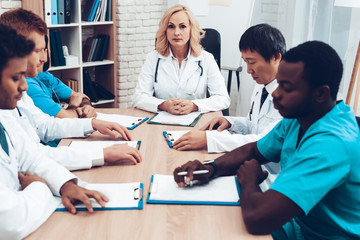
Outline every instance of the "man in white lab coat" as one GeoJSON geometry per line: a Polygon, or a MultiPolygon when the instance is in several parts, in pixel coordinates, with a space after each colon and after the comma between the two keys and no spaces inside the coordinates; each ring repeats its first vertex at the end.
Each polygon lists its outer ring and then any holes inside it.
{"type": "MultiPolygon", "coordinates": [[[[96,130],[111,137],[116,138],[121,136],[126,140],[130,140],[130,136],[128,130],[124,127],[118,124],[89,118],[81,119],[74,118],[70,119],[62,119],[51,117],[43,112],[35,106],[31,98],[24,92],[18,102],[17,109],[12,109],[0,110],[0,114],[4,116],[13,116],[19,124],[32,139],[40,145],[40,140],[44,143],[58,139],[73,137],[84,137],[96,130]]],[[[141,156],[138,150],[125,144],[118,144],[105,148],[98,147],[91,149],[71,149],[67,147],[56,148],[39,146],[48,156],[61,164],[70,170],[85,169],[95,166],[100,166],[107,162],[115,162],[121,160],[130,160],[135,164],[142,161],[141,156]]],[[[25,77],[35,77],[38,73],[37,68],[46,60],[45,50],[45,35],[47,30],[46,23],[37,15],[29,11],[22,9],[16,9],[3,13],[0,17],[0,22],[13,28],[20,34],[31,40],[35,43],[35,47],[32,53],[28,57],[28,62],[25,77]]]]}
{"type": "MultiPolygon", "coordinates": [[[[21,131],[16,130],[21,128],[11,116],[0,115],[0,197],[1,201],[0,210],[0,239],[22,239],[39,227],[55,210],[57,203],[53,195],[61,197],[63,203],[70,212],[75,214],[76,210],[73,204],[76,200],[84,203],[89,211],[93,211],[89,198],[94,198],[102,207],[108,199],[100,193],[82,188],[77,185],[78,178],[60,165],[48,158],[34,141],[21,131]]],[[[24,90],[27,86],[24,76],[27,68],[28,56],[34,49],[34,43],[17,34],[16,31],[7,26],[0,24],[0,109],[12,109],[16,107],[17,102],[21,97],[24,90]]]]}
{"type": "MultiPolygon", "coordinates": [[[[278,85],[275,78],[279,64],[286,49],[285,40],[283,36],[279,30],[267,24],[260,24],[251,27],[245,31],[240,40],[239,47],[243,58],[247,65],[247,71],[253,78],[256,83],[252,94],[250,110],[247,117],[219,117],[213,119],[199,130],[194,130],[185,134],[173,144],[173,149],[180,150],[198,149],[207,147],[208,152],[212,153],[227,152],[250,142],[257,141],[267,134],[282,118],[273,105],[273,99],[271,95],[278,85]],[[235,133],[231,135],[222,132],[225,128],[235,133]],[[217,129],[217,131],[204,131],[207,130],[217,129]]],[[[279,169],[278,165],[273,164],[268,166],[270,173],[277,173],[279,169]]]]}

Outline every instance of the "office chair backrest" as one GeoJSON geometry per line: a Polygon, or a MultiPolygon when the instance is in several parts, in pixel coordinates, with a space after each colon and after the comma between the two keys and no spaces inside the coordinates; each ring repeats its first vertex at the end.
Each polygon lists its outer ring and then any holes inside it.
{"type": "Polygon", "coordinates": [[[221,66],[221,60],[220,62],[221,56],[221,38],[220,34],[217,30],[210,28],[205,28],[204,31],[206,31],[205,36],[201,41],[201,44],[205,50],[211,53],[212,53],[219,68],[220,70],[221,66]]]}

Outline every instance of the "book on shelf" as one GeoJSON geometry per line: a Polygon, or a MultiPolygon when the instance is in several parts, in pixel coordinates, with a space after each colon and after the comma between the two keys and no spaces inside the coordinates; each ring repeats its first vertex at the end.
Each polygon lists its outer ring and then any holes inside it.
{"type": "Polygon", "coordinates": [[[78,81],[74,79],[67,79],[63,80],[64,83],[73,90],[73,91],[78,92],[78,81]]]}
{"type": "Polygon", "coordinates": [[[82,13],[82,20],[84,21],[93,22],[106,21],[110,21],[111,19],[111,13],[112,9],[111,8],[111,0],[87,0],[85,4],[84,9],[82,13]]]}
{"type": "Polygon", "coordinates": [[[83,47],[83,61],[86,62],[99,61],[103,61],[108,49],[109,41],[109,35],[102,34],[98,34],[97,37],[91,37],[87,38],[83,47]]]}
{"type": "Polygon", "coordinates": [[[62,42],[61,35],[60,31],[56,29],[56,30],[51,29],[50,31],[49,29],[50,37],[50,44],[51,56],[51,60],[52,66],[65,66],[65,59],[63,50],[62,46],[62,42]]]}

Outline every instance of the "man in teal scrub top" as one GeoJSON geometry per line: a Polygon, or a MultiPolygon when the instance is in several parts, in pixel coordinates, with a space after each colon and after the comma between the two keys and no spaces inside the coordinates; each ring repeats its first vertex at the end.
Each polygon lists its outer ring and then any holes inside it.
{"type": "Polygon", "coordinates": [[[304,43],[290,50],[284,55],[277,74],[279,86],[272,94],[275,107],[284,118],[271,132],[257,142],[250,143],[218,158],[214,162],[201,163],[195,159],[174,170],[174,177],[180,188],[185,186],[184,177],[176,174],[180,171],[188,171],[186,183],[198,178],[201,184],[219,176],[236,174],[241,185],[241,201],[243,218],[248,231],[253,234],[271,234],[276,239],[360,239],[360,145],[359,128],[352,109],[341,101],[337,103],[336,98],[343,71],[341,60],[333,48],[323,42],[313,41],[304,43]],[[271,161],[281,163],[281,172],[268,191],[262,192],[258,186],[266,177],[268,173],[261,170],[260,165],[271,161]],[[206,169],[210,172],[205,175],[193,175],[193,170],[206,169]]]}

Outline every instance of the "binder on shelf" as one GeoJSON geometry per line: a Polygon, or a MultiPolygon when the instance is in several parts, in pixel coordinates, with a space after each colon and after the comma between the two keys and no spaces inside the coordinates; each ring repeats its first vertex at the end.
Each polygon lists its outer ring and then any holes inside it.
{"type": "Polygon", "coordinates": [[[65,4],[64,0],[57,0],[58,17],[58,24],[65,24],[65,4]]]}
{"type": "Polygon", "coordinates": [[[65,14],[64,18],[65,24],[70,24],[71,22],[71,0],[64,0],[64,14],[65,12],[64,16],[65,14]]]}
{"type": "Polygon", "coordinates": [[[97,95],[96,91],[94,87],[93,82],[91,79],[90,73],[85,69],[83,71],[84,92],[84,94],[85,94],[90,98],[91,102],[98,102],[99,100],[98,96],[97,95]]]}
{"type": "Polygon", "coordinates": [[[111,0],[106,0],[108,1],[107,6],[106,16],[105,21],[111,21],[112,19],[112,5],[111,0]]]}
{"type": "MultiPolygon", "coordinates": [[[[108,197],[109,201],[105,203],[105,207],[103,208],[93,199],[89,199],[93,207],[94,211],[103,210],[127,210],[136,209],[140,210],[143,209],[143,184],[139,182],[134,182],[132,183],[108,183],[86,184],[84,187],[91,190],[95,190],[100,192],[108,197]]],[[[57,196],[54,200],[58,202],[58,206],[55,211],[68,211],[65,207],[61,202],[61,198],[57,196]]],[[[75,204],[77,211],[87,211],[86,205],[82,204],[75,204]]]]}
{"type": "Polygon", "coordinates": [[[94,50],[92,58],[90,61],[98,61],[100,57],[100,50],[102,47],[104,41],[103,40],[103,39],[98,36],[96,39],[97,39],[96,44],[94,47],[94,50]]]}
{"type": "Polygon", "coordinates": [[[51,24],[56,25],[54,24],[58,24],[58,9],[57,0],[51,0],[51,14],[52,12],[51,20],[51,24]]]}
{"type": "Polygon", "coordinates": [[[217,205],[240,206],[240,186],[235,176],[228,176],[215,178],[207,184],[201,185],[196,185],[192,187],[179,188],[174,180],[173,175],[166,175],[154,174],[151,178],[149,193],[146,202],[154,204],[177,204],[200,205],[217,205]]]}
{"type": "Polygon", "coordinates": [[[59,66],[65,66],[65,59],[63,50],[62,45],[63,45],[62,43],[61,34],[59,30],[54,30],[55,35],[56,39],[56,45],[58,53],[59,61],[59,66]]]}
{"type": "Polygon", "coordinates": [[[44,0],[44,7],[45,17],[45,21],[48,26],[52,24],[52,20],[51,22],[52,16],[51,1],[52,0],[44,0]]]}
{"type": "Polygon", "coordinates": [[[99,34],[103,40],[103,45],[102,43],[100,54],[98,59],[99,61],[103,61],[107,52],[108,49],[109,39],[110,38],[109,35],[105,35],[99,34]]]}
{"type": "Polygon", "coordinates": [[[83,62],[88,62],[91,49],[91,47],[93,43],[94,37],[90,37],[88,38],[87,38],[83,47],[83,62]]]}
{"type": "Polygon", "coordinates": [[[97,113],[97,117],[95,118],[106,121],[115,122],[125,127],[130,130],[134,129],[135,128],[143,123],[147,120],[148,120],[148,117],[132,116],[127,115],[113,114],[97,113]]]}
{"type": "Polygon", "coordinates": [[[57,45],[56,41],[56,37],[54,31],[55,30],[49,30],[50,40],[51,58],[51,62],[52,66],[60,66],[58,53],[58,49],[56,45],[57,45]]]}
{"type": "Polygon", "coordinates": [[[202,115],[202,113],[198,112],[192,112],[186,115],[174,115],[165,111],[159,111],[161,112],[155,114],[147,123],[150,124],[160,124],[165,125],[184,126],[191,127],[195,126],[198,121],[202,115]]]}
{"type": "Polygon", "coordinates": [[[93,61],[94,53],[97,45],[98,39],[99,38],[94,38],[92,42],[92,43],[88,59],[89,63],[91,61],[93,61]]]}

